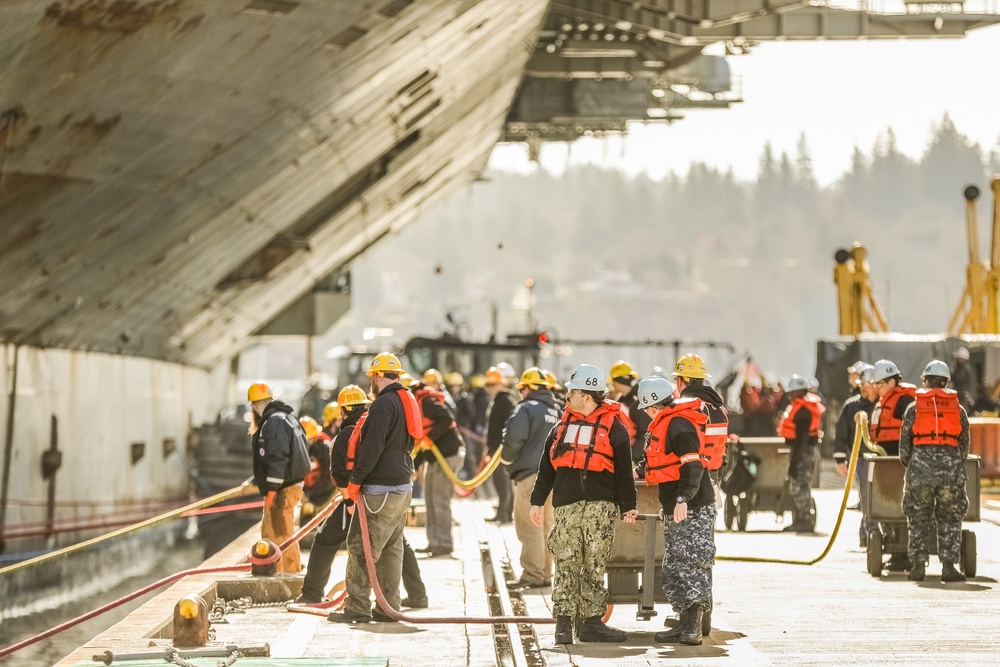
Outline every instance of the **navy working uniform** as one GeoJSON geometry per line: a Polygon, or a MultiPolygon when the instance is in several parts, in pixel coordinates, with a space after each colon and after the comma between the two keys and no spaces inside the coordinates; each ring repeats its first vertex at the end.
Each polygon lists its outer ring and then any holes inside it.
{"type": "Polygon", "coordinates": [[[793,523],[785,530],[797,532],[812,532],[815,527],[815,515],[812,505],[811,489],[814,472],[819,455],[820,424],[825,408],[815,394],[806,393],[807,382],[799,376],[793,376],[789,383],[790,402],[779,423],[778,434],[783,437],[791,449],[788,476],[788,486],[793,506],[793,523]]]}

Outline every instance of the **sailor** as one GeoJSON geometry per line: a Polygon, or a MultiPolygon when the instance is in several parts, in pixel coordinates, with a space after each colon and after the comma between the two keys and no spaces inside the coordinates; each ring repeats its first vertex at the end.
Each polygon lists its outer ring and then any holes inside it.
{"type": "Polygon", "coordinates": [[[788,474],[788,486],[792,501],[793,523],[785,528],[786,532],[809,533],[815,530],[815,515],[812,506],[811,485],[818,457],[821,434],[821,419],[825,409],[818,396],[809,391],[809,381],[801,376],[793,374],[788,383],[786,392],[789,402],[778,425],[778,435],[783,438],[791,450],[788,474]]]}

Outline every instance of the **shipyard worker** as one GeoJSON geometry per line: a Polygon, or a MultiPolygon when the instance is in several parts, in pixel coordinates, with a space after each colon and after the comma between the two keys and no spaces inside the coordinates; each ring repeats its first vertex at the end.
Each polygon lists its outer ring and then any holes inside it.
{"type": "Polygon", "coordinates": [[[451,500],[454,494],[454,484],[430,449],[432,443],[444,458],[452,473],[457,472],[462,466],[465,456],[465,444],[459,432],[453,411],[449,404],[450,399],[441,389],[441,374],[432,368],[423,375],[424,383],[411,385],[421,415],[422,423],[422,435],[417,444],[425,448],[419,455],[418,466],[422,461],[427,463],[423,489],[426,506],[426,531],[428,542],[427,548],[416,549],[418,553],[428,553],[434,556],[449,555],[453,549],[451,500]]]}
{"type": "Polygon", "coordinates": [[[552,559],[545,542],[553,523],[553,509],[551,500],[545,500],[542,525],[535,526],[530,516],[532,490],[537,476],[546,438],[559,420],[560,414],[548,380],[540,368],[532,367],[524,371],[516,386],[522,398],[505,425],[501,460],[507,466],[513,485],[513,518],[517,537],[521,544],[520,561],[522,572],[516,587],[533,588],[551,585],[552,559]]]}
{"type": "Polygon", "coordinates": [[[460,373],[451,372],[444,375],[445,384],[455,409],[455,420],[466,444],[465,456],[462,466],[462,479],[469,479],[474,477],[477,471],[478,464],[482,457],[482,435],[475,430],[476,421],[475,408],[471,396],[464,390],[464,379],[460,373]]]}
{"type": "Polygon", "coordinates": [[[306,500],[315,507],[325,505],[331,497],[334,491],[334,483],[330,471],[330,447],[333,440],[321,430],[319,425],[312,417],[305,416],[299,420],[305,434],[310,460],[310,470],[306,475],[304,482],[304,495],[306,500]]]}
{"type": "Polygon", "coordinates": [[[621,414],[623,422],[629,432],[631,443],[632,458],[635,463],[641,459],[645,440],[645,435],[650,420],[639,407],[638,394],[638,373],[631,364],[623,360],[619,360],[612,366],[608,379],[617,397],[615,399],[626,408],[621,414]]]}
{"type": "Polygon", "coordinates": [[[958,348],[954,354],[954,370],[951,374],[952,383],[962,406],[968,411],[975,401],[977,383],[974,375],[974,371],[970,363],[970,352],[965,346],[958,348]]]}
{"type": "MultiPolygon", "coordinates": [[[[621,404],[605,399],[606,377],[599,368],[585,364],[578,367],[566,383],[568,391],[566,409],[558,423],[545,438],[537,476],[530,497],[530,520],[536,528],[543,528],[547,503],[554,506],[553,526],[546,541],[555,561],[555,579],[551,597],[556,618],[555,640],[557,644],[573,644],[573,618],[582,617],[578,638],[582,642],[624,642],[626,632],[606,626],[602,620],[608,601],[608,592],[604,585],[606,566],[612,551],[618,518],[633,524],[638,516],[628,433],[619,418],[621,404]]],[[[531,383],[539,387],[538,378],[530,377],[531,383]]]]}
{"type": "Polygon", "coordinates": [[[847,368],[848,375],[849,393],[850,396],[854,396],[858,394],[861,381],[861,375],[865,368],[870,368],[871,365],[859,360],[847,368]]]}
{"type": "Polygon", "coordinates": [[[706,379],[710,378],[704,360],[697,354],[688,354],[679,359],[672,374],[681,398],[694,398],[700,402],[701,409],[708,417],[708,423],[703,426],[704,438],[703,464],[717,488],[719,481],[719,471],[722,466],[728,442],[728,429],[729,423],[728,414],[722,398],[715,389],[705,383],[706,379]]]}
{"type": "Polygon", "coordinates": [[[336,435],[341,427],[342,419],[342,414],[338,402],[334,401],[329,403],[324,407],[322,416],[323,422],[323,433],[330,437],[331,441],[336,435]]]}
{"type": "MultiPolygon", "coordinates": [[[[494,366],[487,371],[485,388],[490,400],[486,416],[487,423],[486,436],[486,454],[492,458],[503,441],[503,431],[507,421],[514,410],[515,400],[507,389],[505,376],[494,366]]],[[[498,504],[495,515],[487,520],[501,523],[511,523],[513,514],[513,493],[511,481],[506,468],[502,465],[494,471],[491,477],[497,496],[498,504]]]]}
{"type": "MultiPolygon", "coordinates": [[[[305,435],[290,406],[273,399],[270,387],[261,381],[249,386],[248,398],[252,408],[250,432],[252,436],[253,466],[253,479],[265,501],[260,536],[279,545],[293,534],[294,528],[294,510],[302,498],[305,477],[310,470],[310,461],[305,435]]],[[[297,543],[285,549],[279,562],[279,571],[286,574],[298,573],[300,569],[300,551],[297,543]]]]}
{"type": "Polygon", "coordinates": [[[800,375],[793,375],[789,381],[785,394],[790,401],[778,425],[778,435],[783,438],[791,450],[788,475],[788,484],[793,506],[793,523],[784,529],[790,532],[804,533],[813,532],[815,525],[815,516],[812,506],[811,486],[815,468],[819,455],[819,446],[821,435],[821,417],[825,410],[817,395],[809,393],[809,381],[800,375]]]}
{"type": "Polygon", "coordinates": [[[655,641],[700,645],[703,635],[711,631],[712,591],[712,571],[715,555],[714,529],[717,513],[712,483],[705,470],[701,453],[704,445],[703,429],[709,420],[696,398],[674,398],[675,386],[663,377],[651,377],[639,383],[639,402],[651,419],[642,466],[646,483],[657,485],[665,538],[662,584],[668,602],[679,618],[673,629],[655,633],[655,641]]]}
{"type": "MultiPolygon", "coordinates": [[[[371,390],[375,395],[364,422],[355,427],[349,446],[355,456],[345,495],[357,503],[365,503],[369,540],[372,557],[376,564],[377,581],[389,605],[397,610],[401,603],[399,591],[403,557],[403,529],[412,491],[413,462],[411,454],[415,437],[421,435],[422,425],[418,407],[413,395],[400,384],[400,377],[404,371],[397,357],[384,351],[373,359],[366,374],[371,378],[371,390]]],[[[371,605],[372,583],[369,579],[359,520],[350,526],[347,539],[349,557],[345,576],[347,596],[344,612],[332,612],[328,618],[334,622],[357,623],[391,619],[377,609],[373,612],[371,605]]]]}
{"type": "MultiPolygon", "coordinates": [[[[860,370],[857,388],[858,392],[846,401],[836,424],[834,450],[834,457],[837,473],[842,476],[846,476],[849,468],[849,457],[852,451],[857,429],[856,416],[863,412],[870,418],[878,397],[872,378],[873,365],[865,365],[860,370]]],[[[862,447],[859,453],[856,466],[856,476],[858,492],[863,511],[867,490],[867,460],[863,457],[867,448],[862,447]]],[[[869,532],[877,530],[877,524],[863,515],[859,527],[859,541],[862,548],[867,546],[869,532]]]]}
{"type": "MultiPolygon", "coordinates": [[[[344,546],[352,520],[353,502],[345,496],[340,504],[321,526],[310,552],[301,595],[294,604],[315,604],[323,602],[335,555],[344,546]]],[[[364,416],[370,402],[365,391],[357,385],[347,385],[339,391],[338,399],[343,415],[342,427],[333,443],[331,454],[331,473],[336,485],[343,490],[347,488],[356,456],[357,439],[351,439],[355,429],[364,416]]],[[[403,538],[403,551],[402,583],[408,597],[402,601],[402,606],[427,607],[427,596],[415,554],[403,538]]]]}
{"type": "Polygon", "coordinates": [[[902,504],[908,527],[907,553],[912,565],[908,577],[910,581],[923,581],[929,554],[929,542],[936,530],[943,582],[965,581],[967,577],[956,569],[960,556],[962,522],[970,505],[966,492],[967,473],[964,465],[970,448],[970,429],[967,414],[960,404],[957,392],[946,388],[950,375],[948,365],[942,361],[932,360],[921,373],[923,388],[916,391],[916,401],[908,407],[904,415],[899,445],[900,460],[906,468],[902,504]]]}

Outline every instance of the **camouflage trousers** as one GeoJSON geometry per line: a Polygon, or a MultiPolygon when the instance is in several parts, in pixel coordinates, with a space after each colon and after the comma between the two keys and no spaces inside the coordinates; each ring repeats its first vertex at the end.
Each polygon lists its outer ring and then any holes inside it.
{"type": "Polygon", "coordinates": [[[665,546],[662,577],[665,596],[675,612],[679,613],[697,603],[708,604],[712,598],[712,571],[716,552],[714,538],[714,529],[717,513],[716,505],[711,504],[690,510],[687,519],[679,523],[674,522],[672,516],[666,516],[664,527],[665,546]]]}
{"type": "Polygon", "coordinates": [[[963,464],[956,454],[949,461],[940,449],[924,452],[915,447],[915,452],[905,472],[902,509],[907,519],[908,531],[908,556],[912,562],[927,562],[929,555],[929,543],[936,521],[939,559],[942,563],[959,564],[960,558],[962,522],[969,505],[966,489],[966,475],[963,464]]]}
{"type": "Polygon", "coordinates": [[[552,593],[553,613],[557,616],[579,616],[585,618],[604,614],[608,601],[608,592],[604,585],[606,566],[612,551],[619,512],[616,504],[608,501],[580,502],[554,508],[554,525],[546,541],[555,563],[555,572],[552,593]]]}
{"type": "Polygon", "coordinates": [[[800,450],[793,449],[789,465],[788,478],[788,488],[792,503],[793,521],[797,523],[811,521],[812,505],[811,487],[816,463],[819,453],[819,448],[815,445],[808,445],[800,450]]]}

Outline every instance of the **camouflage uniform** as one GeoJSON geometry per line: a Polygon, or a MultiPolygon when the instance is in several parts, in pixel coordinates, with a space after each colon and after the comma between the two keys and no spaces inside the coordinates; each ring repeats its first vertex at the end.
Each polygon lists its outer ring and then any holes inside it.
{"type": "Polygon", "coordinates": [[[788,480],[788,489],[792,500],[793,522],[812,523],[812,504],[811,487],[817,459],[819,454],[819,446],[812,444],[794,447],[789,465],[788,480]]]}
{"type": "Polygon", "coordinates": [[[552,552],[555,563],[554,585],[552,591],[553,613],[557,616],[571,616],[578,615],[583,618],[604,615],[608,601],[608,593],[604,585],[605,570],[612,551],[615,533],[615,524],[619,517],[619,510],[615,503],[608,501],[581,501],[554,508],[554,525],[547,539],[548,548],[552,552]]]}
{"type": "Polygon", "coordinates": [[[679,613],[698,603],[702,603],[706,610],[712,598],[712,572],[715,556],[714,529],[717,513],[714,502],[688,511],[688,518],[678,524],[674,522],[672,516],[666,516],[664,525],[665,547],[663,566],[663,590],[674,611],[679,613]]]}
{"type": "Polygon", "coordinates": [[[900,459],[906,467],[902,504],[902,510],[907,518],[908,530],[908,555],[912,563],[927,563],[929,556],[928,541],[933,532],[936,520],[937,527],[939,560],[943,563],[959,564],[962,522],[970,503],[966,493],[967,476],[964,463],[970,448],[969,422],[965,410],[961,408],[961,432],[957,447],[946,445],[912,445],[912,434],[915,415],[915,405],[910,405],[904,415],[899,448],[900,459]]]}

